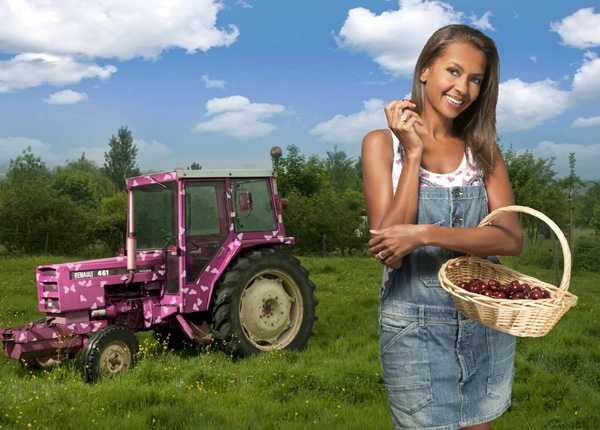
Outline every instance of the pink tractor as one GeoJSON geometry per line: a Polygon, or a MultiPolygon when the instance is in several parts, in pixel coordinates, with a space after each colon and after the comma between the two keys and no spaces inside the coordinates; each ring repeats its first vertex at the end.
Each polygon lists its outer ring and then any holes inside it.
{"type": "MultiPolygon", "coordinates": [[[[281,211],[286,202],[278,197],[274,170],[179,170],[128,179],[127,250],[118,257],[71,263],[39,266],[36,273],[39,310],[47,315],[25,326],[0,329],[0,337],[5,355],[34,367],[51,365],[73,355],[81,348],[81,376],[87,381],[113,377],[135,366],[139,345],[133,332],[153,330],[155,337],[176,350],[192,344],[218,340],[233,354],[243,356],[273,349],[299,349],[306,345],[317,319],[315,308],[318,302],[314,295],[315,286],[299,261],[280,249],[282,245],[293,244],[295,239],[285,235],[281,211]]],[[[282,151],[275,147],[272,151],[276,162],[282,151]]]]}

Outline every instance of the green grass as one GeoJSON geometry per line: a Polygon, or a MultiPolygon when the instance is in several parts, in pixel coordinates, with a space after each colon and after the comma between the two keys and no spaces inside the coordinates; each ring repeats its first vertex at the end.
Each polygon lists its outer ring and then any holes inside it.
{"type": "MultiPolygon", "coordinates": [[[[244,359],[232,359],[216,349],[176,352],[164,350],[148,333],[137,334],[141,346],[140,363],[134,370],[117,379],[86,385],[79,376],[79,357],[58,367],[39,370],[24,368],[18,362],[0,357],[0,428],[76,429],[101,428],[141,430],[148,428],[181,429],[203,428],[208,429],[391,429],[379,359],[377,305],[381,266],[372,259],[357,258],[301,258],[317,287],[319,321],[315,325],[316,337],[312,338],[307,349],[299,352],[275,351],[244,359]]],[[[513,404],[507,413],[493,423],[493,429],[600,429],[600,330],[598,325],[600,273],[582,273],[574,276],[570,290],[579,296],[579,305],[568,312],[546,337],[535,339],[518,339],[513,404]]],[[[39,316],[35,286],[35,266],[52,262],[67,262],[65,257],[34,257],[14,258],[0,257],[0,327],[26,324],[39,316]]],[[[520,271],[552,283],[554,272],[520,265],[520,271]]]]}

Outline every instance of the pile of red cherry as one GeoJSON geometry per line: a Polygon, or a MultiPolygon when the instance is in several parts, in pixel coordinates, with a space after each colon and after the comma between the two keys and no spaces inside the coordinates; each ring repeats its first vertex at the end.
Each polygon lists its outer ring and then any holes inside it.
{"type": "Polygon", "coordinates": [[[516,279],[508,284],[502,284],[497,280],[493,279],[489,280],[487,284],[479,279],[473,279],[468,282],[462,282],[457,285],[462,289],[477,294],[481,294],[489,297],[496,298],[516,300],[524,300],[522,299],[536,300],[550,298],[550,293],[546,290],[538,286],[531,287],[528,283],[520,283],[516,279]]]}

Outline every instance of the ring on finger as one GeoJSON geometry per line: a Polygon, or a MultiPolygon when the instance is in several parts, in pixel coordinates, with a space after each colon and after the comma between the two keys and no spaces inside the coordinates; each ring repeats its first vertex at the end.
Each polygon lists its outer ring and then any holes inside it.
{"type": "Polygon", "coordinates": [[[407,119],[406,115],[404,115],[404,110],[406,109],[401,109],[400,112],[401,115],[400,120],[401,122],[405,122],[407,119]]]}
{"type": "Polygon", "coordinates": [[[379,253],[378,251],[378,255],[381,260],[385,260],[385,259],[381,254],[381,250],[379,253]]]}

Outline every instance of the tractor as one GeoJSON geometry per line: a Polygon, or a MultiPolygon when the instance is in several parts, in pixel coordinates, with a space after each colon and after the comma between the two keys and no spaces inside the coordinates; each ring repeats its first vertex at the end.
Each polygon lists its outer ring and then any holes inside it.
{"type": "Polygon", "coordinates": [[[126,247],[117,257],[36,267],[36,278],[39,309],[45,316],[24,326],[0,329],[0,338],[5,356],[34,367],[45,367],[74,356],[81,348],[81,377],[88,382],[114,377],[134,367],[138,358],[139,344],[134,332],[150,331],[167,346],[174,349],[217,341],[232,355],[245,356],[274,349],[300,349],[305,347],[317,320],[315,286],[298,260],[280,248],[294,243],[294,238],[285,235],[282,212],[288,201],[279,198],[277,190],[277,161],[282,151],[277,146],[270,151],[275,161],[275,170],[179,170],[129,178],[126,185],[128,197],[126,247]]]}

